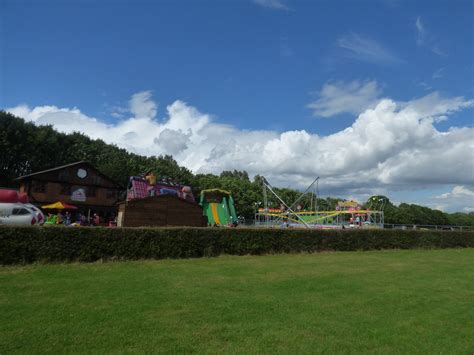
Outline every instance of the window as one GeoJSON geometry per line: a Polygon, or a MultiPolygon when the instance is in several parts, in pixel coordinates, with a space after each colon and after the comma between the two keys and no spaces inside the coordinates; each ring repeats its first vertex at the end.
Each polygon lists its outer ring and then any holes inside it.
{"type": "Polygon", "coordinates": [[[46,182],[40,181],[33,181],[32,184],[32,192],[41,193],[45,193],[46,191],[46,182]]]}
{"type": "Polygon", "coordinates": [[[106,194],[106,198],[109,199],[116,199],[117,197],[117,191],[113,189],[107,189],[106,194]]]}
{"type": "Polygon", "coordinates": [[[96,195],[96,188],[91,186],[87,188],[86,193],[87,197],[95,197],[96,195]]]}
{"type": "Polygon", "coordinates": [[[69,179],[69,171],[65,169],[65,170],[60,171],[59,174],[59,180],[66,181],[69,179]]]}
{"type": "Polygon", "coordinates": [[[67,195],[67,196],[71,195],[71,186],[67,184],[63,184],[62,183],[61,188],[60,194],[63,195],[67,195]]]}
{"type": "Polygon", "coordinates": [[[88,174],[87,170],[83,169],[84,168],[79,168],[76,173],[76,174],[79,178],[84,179],[88,176],[88,174]]]}
{"type": "Polygon", "coordinates": [[[23,215],[27,215],[31,213],[26,209],[24,208],[14,208],[12,212],[12,215],[19,216],[23,215]]]}

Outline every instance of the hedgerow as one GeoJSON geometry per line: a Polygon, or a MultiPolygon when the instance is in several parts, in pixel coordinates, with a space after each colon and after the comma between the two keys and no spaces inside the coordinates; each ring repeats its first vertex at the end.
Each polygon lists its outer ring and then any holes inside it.
{"type": "Polygon", "coordinates": [[[93,262],[99,260],[123,260],[181,258],[193,258],[226,254],[233,255],[312,252],[429,248],[457,248],[474,247],[474,232],[444,231],[430,231],[376,230],[372,229],[356,230],[305,230],[283,229],[221,228],[89,228],[55,227],[11,227],[1,226],[0,231],[0,264],[24,264],[38,262],[93,262]]]}

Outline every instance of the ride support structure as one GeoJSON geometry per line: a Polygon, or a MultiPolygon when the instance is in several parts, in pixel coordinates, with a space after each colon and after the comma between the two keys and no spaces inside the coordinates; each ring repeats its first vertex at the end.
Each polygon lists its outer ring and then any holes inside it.
{"type": "Polygon", "coordinates": [[[263,198],[263,207],[255,211],[255,226],[272,228],[279,227],[313,228],[320,229],[368,228],[383,228],[384,221],[383,210],[383,202],[375,204],[370,203],[369,208],[364,208],[355,201],[349,201],[343,200],[338,202],[335,210],[330,210],[320,211],[317,203],[319,196],[319,177],[316,177],[314,180],[306,189],[293,203],[289,204],[278,194],[274,187],[270,184],[266,178],[262,178],[263,198]],[[308,193],[311,193],[310,205],[309,210],[302,210],[298,204],[308,193]],[[269,208],[269,194],[275,197],[280,204],[280,208],[269,208]],[[316,195],[312,189],[316,183],[316,195]],[[315,202],[313,207],[313,199],[315,202]]]}

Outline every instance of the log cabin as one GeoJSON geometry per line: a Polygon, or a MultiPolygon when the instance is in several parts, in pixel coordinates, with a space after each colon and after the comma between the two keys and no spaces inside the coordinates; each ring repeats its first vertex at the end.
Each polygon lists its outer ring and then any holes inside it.
{"type": "Polygon", "coordinates": [[[117,204],[124,193],[125,189],[121,184],[116,182],[98,170],[88,162],[82,161],[77,162],[21,176],[16,179],[20,186],[19,191],[27,194],[30,200],[30,202],[38,206],[60,201],[77,206],[79,211],[86,214],[91,212],[98,213],[104,216],[116,215],[117,209],[117,204]]]}

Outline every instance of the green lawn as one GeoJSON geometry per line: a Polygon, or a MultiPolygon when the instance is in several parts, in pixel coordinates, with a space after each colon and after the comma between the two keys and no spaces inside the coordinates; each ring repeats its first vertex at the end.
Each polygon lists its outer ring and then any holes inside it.
{"type": "Polygon", "coordinates": [[[474,353],[474,249],[421,250],[234,257],[204,258],[200,259],[57,265],[40,265],[0,268],[0,354],[33,353],[173,352],[306,353],[313,352],[474,353]]]}

